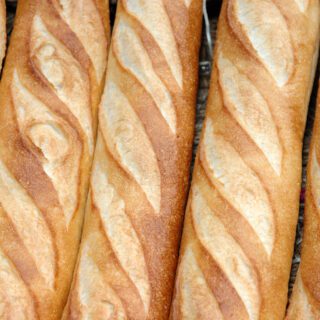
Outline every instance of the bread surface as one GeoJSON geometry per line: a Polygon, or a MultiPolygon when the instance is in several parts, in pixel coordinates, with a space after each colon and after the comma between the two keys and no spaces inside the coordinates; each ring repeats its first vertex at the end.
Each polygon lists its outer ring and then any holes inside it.
{"type": "Polygon", "coordinates": [[[301,260],[298,272],[290,302],[287,318],[287,320],[316,320],[320,319],[320,286],[319,282],[320,274],[320,219],[319,215],[320,209],[320,167],[319,163],[320,151],[320,91],[318,91],[318,96],[316,114],[309,153],[307,173],[307,184],[305,205],[304,218],[304,227],[302,243],[301,260]]]}
{"type": "Polygon", "coordinates": [[[109,58],[106,84],[99,113],[99,128],[84,230],[79,260],[68,304],[63,319],[168,319],[178,253],[178,246],[187,190],[193,138],[201,23],[202,0],[121,0],[118,5],[109,58]]]}
{"type": "Polygon", "coordinates": [[[267,0],[225,0],[223,4],[219,20],[211,83],[205,122],[197,157],[187,209],[171,314],[171,319],[251,319],[284,319],[287,298],[287,292],[298,213],[301,172],[301,150],[307,110],[317,59],[319,35],[319,1],[267,0]]]}
{"type": "Polygon", "coordinates": [[[0,319],[60,319],[70,286],[78,249],[82,225],[97,126],[97,109],[104,84],[109,29],[108,4],[107,0],[19,0],[16,17],[0,88],[0,273],[0,319]]]}

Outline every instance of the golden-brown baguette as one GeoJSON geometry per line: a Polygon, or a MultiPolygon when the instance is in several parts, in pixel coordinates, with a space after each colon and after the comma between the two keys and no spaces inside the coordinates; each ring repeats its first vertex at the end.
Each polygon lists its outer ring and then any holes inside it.
{"type": "Polygon", "coordinates": [[[198,54],[201,38],[202,0],[118,0],[116,20],[111,43],[106,83],[99,114],[99,128],[88,202],[79,260],[68,304],[65,310],[64,319],[167,319],[171,301],[181,228],[187,190],[193,138],[198,66],[198,54]]]}
{"type": "Polygon", "coordinates": [[[97,125],[97,111],[104,83],[109,32],[108,0],[19,0],[16,19],[0,87],[0,271],[0,319],[60,319],[70,287],[78,250],[87,193],[97,125]]]}
{"type": "Polygon", "coordinates": [[[223,4],[219,20],[212,75],[206,117],[197,158],[188,202],[171,314],[171,319],[243,319],[258,320],[283,319],[287,300],[287,292],[299,205],[302,141],[309,98],[317,59],[319,34],[319,1],[267,0],[225,0],[223,4]]]}
{"type": "Polygon", "coordinates": [[[299,268],[290,302],[287,318],[289,320],[316,320],[320,319],[320,285],[319,281],[320,275],[320,219],[319,215],[320,211],[320,167],[319,163],[320,155],[320,89],[318,95],[316,114],[311,143],[309,151],[309,156],[307,172],[307,185],[304,218],[304,226],[302,247],[301,256],[301,262],[299,268]]]}

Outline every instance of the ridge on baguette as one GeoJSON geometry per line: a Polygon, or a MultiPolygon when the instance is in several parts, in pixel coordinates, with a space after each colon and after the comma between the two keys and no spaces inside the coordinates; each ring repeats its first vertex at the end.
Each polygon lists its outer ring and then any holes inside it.
{"type": "Polygon", "coordinates": [[[176,130],[177,122],[175,110],[170,93],[164,84],[157,75],[152,65],[152,62],[140,39],[128,22],[123,19],[119,21],[119,22],[115,29],[114,42],[116,57],[124,67],[136,77],[145,89],[151,95],[163,117],[165,119],[173,134],[176,134],[176,130]]]}
{"type": "Polygon", "coordinates": [[[39,148],[43,156],[41,160],[43,168],[55,187],[64,213],[66,226],[68,226],[74,214],[77,205],[77,201],[79,178],[78,172],[80,164],[81,150],[80,143],[73,138],[74,133],[70,129],[66,123],[56,115],[44,104],[40,101],[29,91],[23,86],[19,78],[17,71],[15,70],[13,78],[12,88],[13,104],[15,108],[20,131],[24,135],[28,136],[34,147],[39,148]],[[69,171],[68,177],[64,172],[69,171]]]}
{"type": "Polygon", "coordinates": [[[105,167],[97,161],[92,176],[92,203],[97,206],[100,213],[104,231],[110,242],[112,248],[120,264],[127,275],[135,285],[138,291],[144,306],[144,311],[147,315],[150,302],[150,286],[147,268],[142,246],[135,230],[126,212],[125,203],[123,199],[119,196],[113,186],[108,182],[108,178],[104,171],[105,167]],[[122,233],[122,237],[117,236],[122,233]]]}
{"type": "Polygon", "coordinates": [[[226,200],[236,208],[237,212],[243,216],[253,229],[264,247],[269,258],[272,253],[274,242],[274,234],[275,230],[273,213],[266,190],[257,175],[250,169],[230,143],[229,143],[220,135],[215,133],[213,123],[209,117],[205,123],[203,143],[202,147],[203,151],[200,157],[202,163],[209,178],[226,200]]]}
{"type": "Polygon", "coordinates": [[[81,0],[56,0],[55,4],[62,17],[64,18],[66,22],[79,38],[90,58],[95,70],[96,75],[98,82],[102,81],[106,69],[107,61],[107,51],[105,47],[100,44],[101,37],[104,33],[104,28],[101,17],[99,17],[99,12],[93,1],[81,0]],[[76,4],[82,10],[73,10],[76,4]]]}
{"type": "Polygon", "coordinates": [[[227,107],[248,134],[262,151],[277,175],[280,176],[282,168],[282,148],[278,134],[276,125],[273,120],[269,105],[256,87],[248,77],[238,69],[230,60],[225,58],[221,52],[218,57],[218,65],[220,84],[224,94],[224,100],[227,107]]]}
{"type": "Polygon", "coordinates": [[[206,203],[206,201],[196,186],[191,192],[192,202],[191,208],[192,214],[192,219],[195,231],[199,240],[205,249],[224,271],[228,279],[236,290],[241,298],[245,306],[248,313],[249,319],[258,319],[260,306],[260,294],[259,289],[258,276],[255,271],[249,260],[237,242],[227,231],[223,224],[206,203]]]}
{"type": "Polygon", "coordinates": [[[241,31],[236,28],[236,33],[241,33],[241,37],[246,37],[249,41],[247,45],[252,47],[260,61],[264,65],[276,82],[279,87],[285,86],[294,70],[294,54],[291,42],[291,38],[285,18],[279,8],[274,4],[273,0],[234,0],[229,2],[229,9],[233,17],[230,19],[235,19],[240,23],[241,31]],[[264,12],[263,16],[259,12],[264,12]]]}
{"type": "Polygon", "coordinates": [[[47,80],[53,87],[57,96],[65,103],[81,124],[83,130],[87,137],[90,153],[93,154],[93,138],[92,117],[90,107],[90,102],[89,81],[88,76],[85,71],[64,45],[54,38],[47,29],[40,16],[36,15],[33,20],[31,38],[31,56],[34,61],[36,66],[47,80]]]}
{"type": "Polygon", "coordinates": [[[138,20],[151,34],[159,46],[165,57],[171,71],[181,90],[183,85],[182,67],[176,42],[169,18],[165,9],[163,0],[155,0],[151,1],[147,0],[124,0],[124,4],[127,10],[128,14],[135,16],[138,20]]]}
{"type": "Polygon", "coordinates": [[[156,156],[151,143],[138,116],[137,116],[128,99],[109,78],[105,88],[104,99],[103,97],[100,112],[100,128],[104,142],[122,167],[133,177],[144,192],[148,200],[152,206],[156,215],[160,214],[161,198],[161,186],[160,173],[156,156]]]}

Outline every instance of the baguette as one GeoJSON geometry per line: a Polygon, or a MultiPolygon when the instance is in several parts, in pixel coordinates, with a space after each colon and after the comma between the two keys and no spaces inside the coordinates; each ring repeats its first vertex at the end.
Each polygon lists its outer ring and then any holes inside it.
{"type": "Polygon", "coordinates": [[[186,197],[193,139],[199,51],[202,16],[202,0],[124,0],[119,1],[109,56],[106,84],[100,107],[98,135],[86,215],[79,260],[67,306],[64,313],[64,319],[168,319],[169,311],[174,282],[174,276],[178,255],[178,246],[186,197]]]}
{"type": "Polygon", "coordinates": [[[320,234],[319,230],[320,224],[319,212],[320,180],[320,169],[319,164],[320,146],[319,142],[320,134],[320,89],[318,95],[316,114],[311,143],[309,151],[309,156],[307,172],[307,185],[304,218],[304,227],[301,257],[301,261],[294,286],[287,317],[288,320],[315,320],[320,319],[320,289],[319,278],[320,238],[320,234]]]}
{"type": "Polygon", "coordinates": [[[16,17],[0,88],[0,233],[0,319],[60,319],[66,302],[78,251],[91,165],[96,134],[98,106],[104,84],[109,27],[108,12],[108,2],[104,0],[19,0],[16,17]]]}
{"type": "Polygon", "coordinates": [[[301,174],[301,150],[307,110],[317,60],[319,33],[319,1],[265,0],[227,0],[223,2],[219,20],[211,83],[204,126],[192,180],[185,221],[174,295],[171,312],[171,319],[267,319],[284,319],[287,300],[287,293],[298,212],[301,174]]]}

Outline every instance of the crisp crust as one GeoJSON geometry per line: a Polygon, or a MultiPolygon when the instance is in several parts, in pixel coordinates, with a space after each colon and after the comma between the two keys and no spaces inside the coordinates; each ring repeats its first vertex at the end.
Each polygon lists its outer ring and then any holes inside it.
{"type": "Polygon", "coordinates": [[[320,318],[320,289],[319,276],[320,264],[319,260],[320,256],[320,220],[319,216],[320,208],[320,164],[319,166],[320,152],[320,91],[318,91],[318,97],[316,114],[309,154],[309,158],[307,172],[307,185],[305,206],[304,219],[304,227],[302,248],[301,255],[301,260],[291,299],[287,317],[288,320],[316,320],[320,318]]]}
{"type": "Polygon", "coordinates": [[[60,319],[70,286],[78,249],[88,185],[97,125],[97,110],[104,83],[109,38],[108,3],[104,0],[19,0],[16,17],[0,88],[0,204],[0,313],[2,319],[60,319]]]}
{"type": "Polygon", "coordinates": [[[63,319],[168,319],[178,253],[178,246],[187,190],[193,138],[198,66],[198,55],[201,36],[202,0],[156,0],[152,1],[132,0],[119,1],[109,57],[106,85],[100,108],[98,136],[85,223],[79,260],[68,304],[63,319]]]}
{"type": "Polygon", "coordinates": [[[319,28],[319,1],[247,0],[227,0],[223,2],[219,21],[210,91],[205,122],[196,162],[186,215],[174,296],[170,319],[283,319],[287,301],[287,292],[298,212],[301,172],[301,149],[307,109],[318,54],[319,28]]]}

